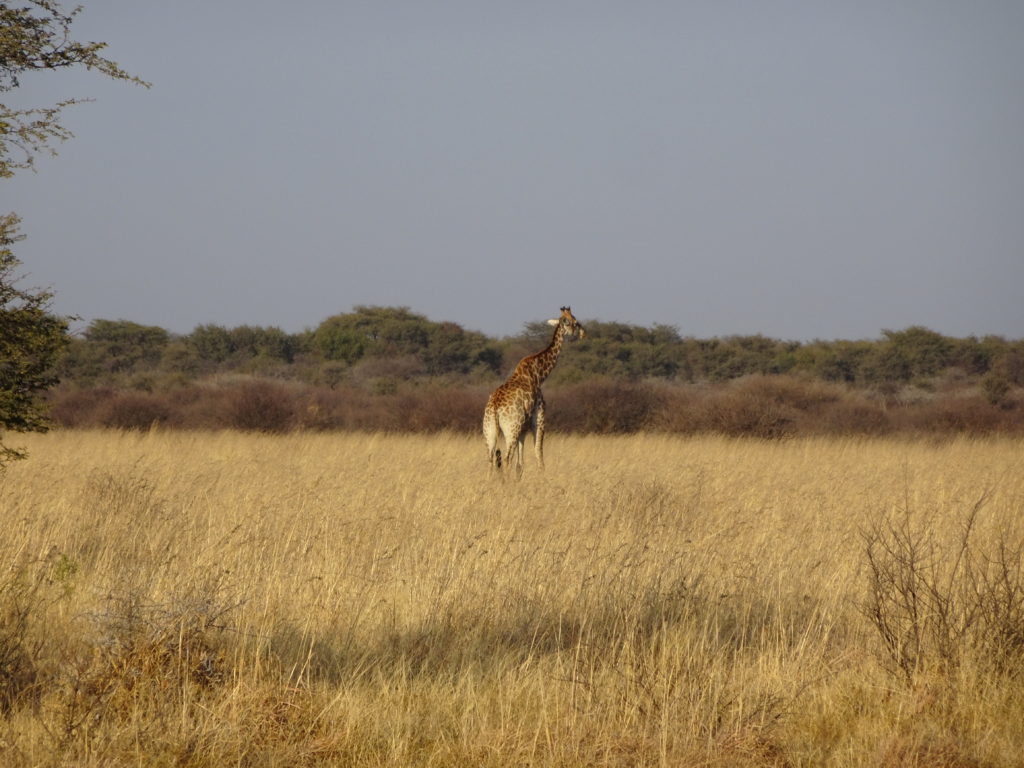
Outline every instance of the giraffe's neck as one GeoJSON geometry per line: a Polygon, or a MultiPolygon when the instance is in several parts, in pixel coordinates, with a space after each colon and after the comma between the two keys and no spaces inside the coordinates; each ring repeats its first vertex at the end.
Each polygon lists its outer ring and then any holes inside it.
{"type": "Polygon", "coordinates": [[[533,356],[532,377],[535,388],[539,388],[555,366],[561,349],[566,327],[560,324],[555,330],[550,346],[533,356]]]}

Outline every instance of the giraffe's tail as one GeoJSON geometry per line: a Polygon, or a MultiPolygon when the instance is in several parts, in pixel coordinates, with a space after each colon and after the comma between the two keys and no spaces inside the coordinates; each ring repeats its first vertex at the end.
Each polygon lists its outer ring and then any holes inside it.
{"type": "Polygon", "coordinates": [[[501,453],[500,449],[495,448],[495,464],[496,468],[500,469],[502,465],[501,453]]]}

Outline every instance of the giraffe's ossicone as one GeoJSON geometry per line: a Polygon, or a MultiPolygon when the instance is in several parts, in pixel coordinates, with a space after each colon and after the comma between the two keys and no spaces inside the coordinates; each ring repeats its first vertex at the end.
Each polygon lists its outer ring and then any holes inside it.
{"type": "Polygon", "coordinates": [[[523,456],[526,431],[533,432],[535,453],[539,464],[543,466],[544,404],[540,386],[556,364],[564,338],[570,336],[585,337],[585,330],[572,314],[570,307],[562,307],[560,317],[547,321],[555,327],[552,341],[546,349],[522,359],[507,380],[492,393],[484,410],[483,431],[491,467],[498,470],[503,464],[498,442],[499,435],[504,437],[506,450],[505,463],[520,476],[523,468],[523,456]]]}

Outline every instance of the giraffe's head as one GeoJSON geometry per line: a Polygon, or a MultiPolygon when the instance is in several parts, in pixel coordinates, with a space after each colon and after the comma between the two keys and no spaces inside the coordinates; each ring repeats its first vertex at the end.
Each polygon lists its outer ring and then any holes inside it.
{"type": "Polygon", "coordinates": [[[561,312],[559,318],[551,319],[547,321],[549,325],[562,328],[565,335],[572,336],[576,335],[581,339],[585,338],[585,330],[573,315],[569,306],[561,307],[561,312]]]}

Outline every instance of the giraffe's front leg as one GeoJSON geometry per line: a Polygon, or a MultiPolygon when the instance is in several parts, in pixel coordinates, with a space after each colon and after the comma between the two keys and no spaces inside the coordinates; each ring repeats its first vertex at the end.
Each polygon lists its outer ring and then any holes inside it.
{"type": "Polygon", "coordinates": [[[531,427],[534,437],[534,447],[537,460],[540,467],[544,468],[543,451],[543,443],[545,423],[545,405],[542,394],[538,393],[538,397],[531,416],[531,427]]]}

